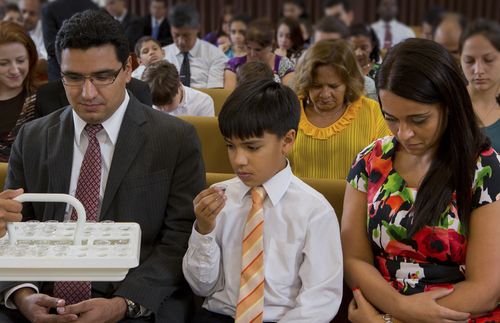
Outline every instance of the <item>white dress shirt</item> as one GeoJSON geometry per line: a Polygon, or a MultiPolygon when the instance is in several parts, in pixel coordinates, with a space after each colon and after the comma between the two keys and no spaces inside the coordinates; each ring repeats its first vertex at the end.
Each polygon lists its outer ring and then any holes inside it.
{"type": "MultiPolygon", "coordinates": [[[[389,22],[391,28],[392,38],[392,46],[393,46],[402,41],[408,38],[414,38],[416,37],[414,32],[411,28],[395,19],[394,19],[389,22]]],[[[382,20],[378,20],[378,21],[372,24],[371,26],[374,30],[379,40],[380,48],[384,47],[386,28],[386,22],[382,20]]]]}
{"type": "MultiPolygon", "coordinates": [[[[214,102],[212,98],[207,94],[183,85],[182,86],[184,93],[181,101],[178,106],[175,110],[168,112],[164,112],[174,116],[185,116],[183,115],[192,116],[215,116],[214,107],[214,102]]],[[[160,110],[157,106],[153,105],[153,108],[160,110]]]]}
{"type": "Polygon", "coordinates": [[[47,53],[44,42],[43,37],[42,26],[41,19],[39,19],[35,28],[28,33],[35,44],[39,58],[39,59],[43,59],[47,60],[47,53]]]}
{"type": "MultiPolygon", "coordinates": [[[[121,125],[129,100],[129,96],[126,91],[125,98],[119,107],[112,116],[102,123],[103,129],[96,136],[100,144],[102,168],[101,171],[101,180],[99,202],[99,209],[97,214],[99,214],[106,185],[117,139],[121,125]]],[[[86,124],[73,110],[73,117],[75,133],[74,134],[73,155],[71,177],[70,181],[69,194],[75,197],[77,183],[83,158],[88,145],[88,138],[86,132],[83,131],[86,124]]],[[[38,289],[34,284],[26,283],[14,287],[6,291],[3,299],[6,307],[12,309],[16,309],[14,303],[8,298],[17,290],[24,287],[32,287],[38,294],[38,289]]],[[[66,221],[71,217],[72,207],[67,206],[64,218],[66,221]]]]}
{"type": "MultiPolygon", "coordinates": [[[[201,39],[197,39],[195,44],[189,52],[189,58],[191,79],[190,86],[196,88],[222,88],[224,85],[224,72],[225,64],[228,59],[224,53],[217,47],[201,39]]],[[[183,54],[174,43],[164,47],[165,59],[176,66],[178,71],[180,71],[183,59],[183,54]]]]}
{"type": "MultiPolygon", "coordinates": [[[[264,321],[297,322],[329,322],[337,312],[342,298],[343,276],[343,264],[338,221],[334,210],[322,195],[293,175],[288,164],[287,167],[278,173],[263,185],[268,195],[263,203],[264,221],[264,259],[265,266],[264,321]]],[[[195,230],[196,223],[194,224],[187,251],[183,259],[183,272],[194,293],[206,297],[203,307],[210,311],[234,317],[240,286],[242,240],[246,217],[252,204],[249,192],[251,188],[243,184],[238,177],[213,185],[226,188],[225,193],[227,198],[225,206],[217,216],[215,229],[207,235],[202,235],[195,230]]]]}

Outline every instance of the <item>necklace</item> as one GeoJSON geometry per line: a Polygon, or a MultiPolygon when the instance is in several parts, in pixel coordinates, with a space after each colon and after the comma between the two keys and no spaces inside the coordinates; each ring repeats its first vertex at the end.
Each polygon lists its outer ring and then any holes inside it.
{"type": "Polygon", "coordinates": [[[482,116],[478,113],[476,113],[483,127],[485,127],[488,122],[488,118],[492,111],[494,111],[497,106],[498,108],[498,103],[495,97],[495,100],[491,106],[492,107],[489,107],[485,115],[483,116],[482,116]]]}

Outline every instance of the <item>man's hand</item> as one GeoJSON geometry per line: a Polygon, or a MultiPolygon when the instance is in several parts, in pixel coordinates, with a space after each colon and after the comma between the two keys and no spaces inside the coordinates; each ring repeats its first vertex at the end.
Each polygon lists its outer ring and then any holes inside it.
{"type": "Polygon", "coordinates": [[[21,211],[22,209],[22,203],[14,200],[13,199],[24,192],[23,189],[18,189],[16,190],[6,190],[0,193],[0,237],[3,237],[5,235],[8,222],[16,222],[21,221],[22,217],[21,211]]]}
{"type": "Polygon", "coordinates": [[[215,227],[216,218],[221,210],[225,205],[226,197],[223,189],[216,187],[211,187],[200,192],[195,198],[193,202],[195,215],[197,219],[196,229],[200,234],[205,235],[211,233],[215,227]]]}
{"type": "Polygon", "coordinates": [[[63,315],[55,314],[49,314],[50,308],[58,308],[64,306],[65,304],[64,300],[56,298],[43,294],[37,294],[32,288],[21,288],[14,293],[14,302],[25,318],[32,322],[41,323],[56,323],[75,322],[78,318],[78,316],[74,314],[67,314],[63,315]]]}
{"type": "Polygon", "coordinates": [[[58,315],[78,315],[77,323],[112,323],[117,322],[125,318],[127,307],[124,298],[120,297],[115,297],[111,299],[101,298],[94,298],[75,304],[57,308],[58,315]]]}

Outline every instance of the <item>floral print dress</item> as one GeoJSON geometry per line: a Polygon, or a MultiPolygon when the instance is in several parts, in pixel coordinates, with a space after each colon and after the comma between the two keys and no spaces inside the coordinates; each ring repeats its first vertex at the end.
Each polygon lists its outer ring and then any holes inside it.
{"type": "MultiPolygon", "coordinates": [[[[376,267],[387,281],[402,294],[408,295],[428,291],[437,287],[450,287],[454,284],[464,280],[467,241],[457,213],[456,202],[454,198],[437,223],[431,226],[426,226],[412,236],[408,236],[413,216],[412,208],[418,190],[408,186],[393,167],[393,158],[398,143],[394,136],[389,136],[377,140],[364,149],[357,157],[346,180],[356,189],[367,194],[367,228],[376,267]]],[[[500,156],[492,148],[481,153],[477,161],[472,191],[473,209],[500,199],[500,156]]],[[[498,307],[496,311],[487,317],[476,322],[500,321],[500,311],[498,307]]]]}

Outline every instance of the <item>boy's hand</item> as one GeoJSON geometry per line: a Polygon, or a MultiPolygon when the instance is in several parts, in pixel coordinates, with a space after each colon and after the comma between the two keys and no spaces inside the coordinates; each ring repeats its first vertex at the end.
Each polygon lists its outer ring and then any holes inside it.
{"type": "Polygon", "coordinates": [[[226,197],[223,189],[216,187],[211,187],[199,193],[195,198],[193,202],[195,215],[197,219],[196,227],[195,227],[198,232],[203,235],[209,234],[215,228],[216,218],[221,210],[225,205],[226,197]]]}

